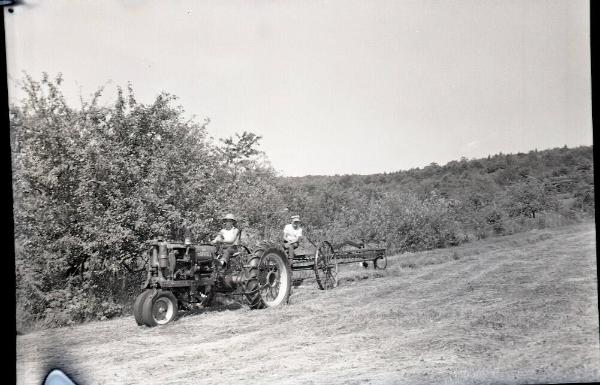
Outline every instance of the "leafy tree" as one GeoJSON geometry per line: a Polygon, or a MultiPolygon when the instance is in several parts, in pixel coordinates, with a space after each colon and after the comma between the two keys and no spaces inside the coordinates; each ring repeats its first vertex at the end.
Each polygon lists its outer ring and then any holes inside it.
{"type": "Polygon", "coordinates": [[[62,77],[51,79],[45,74],[40,82],[27,77],[23,84],[27,96],[19,106],[11,106],[11,128],[15,214],[17,289],[20,318],[29,322],[43,320],[49,324],[58,325],[122,314],[141,279],[140,248],[146,240],[159,236],[180,239],[185,228],[197,235],[213,232],[221,225],[218,220],[224,211],[234,211],[237,207],[249,225],[255,225],[265,232],[272,211],[261,209],[277,200],[278,194],[274,187],[274,172],[256,157],[259,136],[244,132],[237,143],[226,139],[223,147],[216,146],[206,135],[206,125],[183,119],[183,109],[172,106],[177,98],[166,93],[161,94],[149,105],[137,103],[130,86],[125,92],[119,89],[114,104],[102,107],[98,103],[102,90],[78,109],[68,106],[60,90],[62,77]]]}
{"type": "Polygon", "coordinates": [[[529,178],[521,183],[517,183],[509,187],[507,194],[508,201],[506,203],[509,215],[514,216],[522,216],[535,218],[535,214],[549,207],[550,202],[545,192],[544,185],[538,180],[533,178],[529,178]]]}

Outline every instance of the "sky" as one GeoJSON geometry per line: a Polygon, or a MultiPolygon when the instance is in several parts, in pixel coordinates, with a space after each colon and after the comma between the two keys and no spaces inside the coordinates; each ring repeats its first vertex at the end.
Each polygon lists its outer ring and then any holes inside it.
{"type": "Polygon", "coordinates": [[[262,136],[261,147],[279,174],[286,176],[381,173],[391,172],[461,159],[566,146],[592,145],[591,91],[588,1],[571,0],[355,1],[268,0],[222,1],[63,0],[26,1],[5,14],[9,98],[16,103],[22,96],[17,86],[25,71],[37,79],[44,72],[64,75],[64,92],[76,107],[81,96],[87,98],[101,86],[105,87],[106,104],[114,102],[117,87],[131,82],[138,101],[151,103],[162,90],[175,95],[187,115],[200,121],[209,116],[208,134],[219,139],[248,130],[262,136]]]}

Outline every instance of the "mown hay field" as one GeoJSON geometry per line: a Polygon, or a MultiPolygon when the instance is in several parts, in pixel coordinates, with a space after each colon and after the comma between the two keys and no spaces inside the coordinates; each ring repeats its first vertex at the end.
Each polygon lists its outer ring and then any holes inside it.
{"type": "Polygon", "coordinates": [[[233,303],[195,314],[185,315],[173,323],[159,328],[138,327],[132,317],[31,333],[17,338],[17,379],[19,384],[40,384],[50,368],[61,368],[80,384],[236,384],[433,384],[536,383],[600,381],[600,359],[595,230],[593,222],[564,228],[539,230],[467,244],[459,247],[391,256],[386,271],[365,269],[354,264],[341,266],[340,287],[329,291],[319,291],[312,279],[295,288],[288,306],[252,312],[233,303]]]}

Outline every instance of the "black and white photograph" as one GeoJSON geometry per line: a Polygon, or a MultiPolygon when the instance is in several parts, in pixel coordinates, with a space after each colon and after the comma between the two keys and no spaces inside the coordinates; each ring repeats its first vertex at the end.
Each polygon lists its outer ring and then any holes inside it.
{"type": "Polygon", "coordinates": [[[600,347],[595,215],[590,2],[581,0],[226,0],[222,1],[190,0],[23,0],[2,2],[5,34],[12,197],[17,385],[97,384],[326,384],[357,385],[418,384],[556,384],[600,381],[600,347]]]}

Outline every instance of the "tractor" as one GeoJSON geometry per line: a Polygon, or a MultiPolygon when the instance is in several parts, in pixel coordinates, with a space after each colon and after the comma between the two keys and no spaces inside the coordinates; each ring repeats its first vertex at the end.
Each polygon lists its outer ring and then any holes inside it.
{"type": "Polygon", "coordinates": [[[233,254],[225,267],[220,263],[221,253],[219,245],[207,244],[193,244],[187,239],[182,243],[157,238],[146,243],[145,252],[148,263],[146,280],[142,285],[142,291],[134,301],[133,312],[137,324],[152,327],[169,323],[176,318],[179,309],[190,310],[210,307],[217,293],[232,296],[241,296],[252,310],[277,306],[288,302],[292,285],[292,272],[286,255],[279,245],[266,242],[261,243],[252,253],[246,246],[238,246],[238,252],[233,254]]]}

